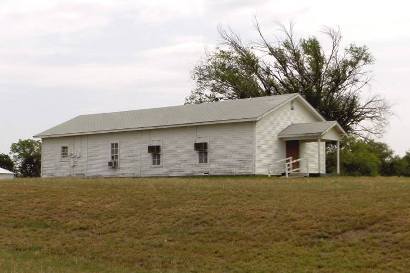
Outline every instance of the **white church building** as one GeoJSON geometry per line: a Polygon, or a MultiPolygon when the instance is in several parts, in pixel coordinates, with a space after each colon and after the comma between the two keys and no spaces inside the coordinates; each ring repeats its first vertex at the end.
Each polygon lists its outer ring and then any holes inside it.
{"type": "MultiPolygon", "coordinates": [[[[322,174],[326,172],[325,142],[332,141],[339,147],[339,142],[345,133],[337,121],[327,121],[299,94],[283,95],[207,103],[108,113],[81,115],[34,136],[42,139],[42,177],[91,176],[111,177],[184,176],[207,175],[275,175],[299,173],[304,174],[322,174]]],[[[338,169],[340,163],[338,151],[338,169]]]]}

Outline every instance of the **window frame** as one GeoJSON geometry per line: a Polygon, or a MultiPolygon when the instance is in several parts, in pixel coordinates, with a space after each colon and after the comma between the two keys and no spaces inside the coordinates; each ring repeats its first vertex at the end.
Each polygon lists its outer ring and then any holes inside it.
{"type": "Polygon", "coordinates": [[[118,141],[111,141],[109,147],[109,155],[110,153],[109,160],[112,161],[116,161],[116,167],[111,169],[119,169],[120,163],[120,142],[118,141]],[[113,153],[113,149],[115,151],[116,149],[116,153],[113,153]],[[113,145],[115,145],[118,147],[113,147],[113,145]]]}
{"type": "Polygon", "coordinates": [[[151,165],[154,166],[161,166],[161,153],[151,153],[151,165]]]}
{"type": "Polygon", "coordinates": [[[158,140],[159,141],[152,141],[147,147],[147,149],[152,146],[158,146],[159,148],[159,152],[151,152],[147,151],[150,155],[150,167],[156,168],[164,166],[163,165],[163,147],[162,142],[158,140]],[[158,164],[155,164],[156,163],[158,164]]]}
{"type": "Polygon", "coordinates": [[[197,151],[198,155],[198,164],[208,164],[208,151],[207,149],[205,150],[197,151]]]}
{"type": "Polygon", "coordinates": [[[207,140],[199,140],[194,143],[194,149],[197,155],[197,164],[201,165],[205,165],[209,164],[209,141],[207,140]],[[204,143],[206,144],[206,148],[200,149],[202,148],[196,149],[195,144],[197,144],[198,143],[204,143]],[[203,160],[205,159],[206,161],[203,160]]]}
{"type": "Polygon", "coordinates": [[[69,146],[67,145],[64,145],[60,146],[60,160],[63,161],[68,161],[69,159],[69,146]],[[64,157],[63,153],[63,149],[66,148],[67,152],[67,153],[64,157]]]}

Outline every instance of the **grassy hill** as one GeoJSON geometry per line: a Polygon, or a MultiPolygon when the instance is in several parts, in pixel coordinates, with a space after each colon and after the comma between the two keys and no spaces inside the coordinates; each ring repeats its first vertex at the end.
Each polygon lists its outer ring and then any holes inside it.
{"type": "Polygon", "coordinates": [[[26,179],[0,182],[0,272],[28,273],[89,272],[290,272],[410,272],[410,179],[400,178],[326,178],[296,179],[235,177],[229,178],[112,179],[26,179]]]}

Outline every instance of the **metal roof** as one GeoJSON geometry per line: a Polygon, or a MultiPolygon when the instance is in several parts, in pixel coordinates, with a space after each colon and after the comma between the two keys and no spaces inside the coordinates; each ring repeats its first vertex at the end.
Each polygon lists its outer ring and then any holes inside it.
{"type": "Polygon", "coordinates": [[[321,121],[323,122],[302,123],[298,123],[292,124],[287,127],[279,133],[278,138],[301,138],[318,137],[326,133],[327,131],[336,126],[344,135],[345,133],[341,126],[339,125],[337,121],[321,121]]]}
{"type": "Polygon", "coordinates": [[[2,168],[0,168],[0,174],[14,174],[14,173],[2,168]]]}
{"type": "Polygon", "coordinates": [[[84,115],[78,116],[72,119],[36,135],[35,137],[51,137],[101,133],[108,132],[125,131],[183,126],[213,123],[224,123],[244,121],[254,121],[266,113],[297,97],[301,97],[297,94],[280,95],[224,101],[199,104],[194,104],[147,109],[119,112],[84,115]]]}

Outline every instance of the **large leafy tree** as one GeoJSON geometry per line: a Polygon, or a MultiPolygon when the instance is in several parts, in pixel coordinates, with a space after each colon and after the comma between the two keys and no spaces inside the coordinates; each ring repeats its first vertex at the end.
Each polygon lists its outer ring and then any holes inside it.
{"type": "Polygon", "coordinates": [[[9,155],[5,154],[0,154],[0,168],[2,168],[13,172],[14,170],[14,163],[10,157],[9,155]]]}
{"type": "Polygon", "coordinates": [[[345,146],[341,153],[342,161],[342,173],[352,175],[362,175],[371,176],[380,175],[380,171],[382,164],[382,159],[377,152],[378,147],[374,150],[373,143],[369,143],[365,140],[352,138],[344,142],[345,146]]]}
{"type": "MultiPolygon", "coordinates": [[[[343,173],[347,175],[381,175],[385,176],[400,175],[404,175],[403,170],[407,167],[404,161],[400,156],[394,155],[393,151],[386,143],[380,142],[370,139],[365,139],[354,137],[347,137],[344,141],[343,148],[341,152],[342,161],[341,165],[343,173]]],[[[336,148],[332,145],[328,150],[327,159],[326,157],[327,170],[334,173],[336,164],[336,148]]]]}
{"type": "Polygon", "coordinates": [[[37,177],[41,175],[41,142],[31,139],[23,139],[25,140],[20,139],[17,143],[13,143],[11,146],[11,154],[13,155],[13,159],[16,164],[18,173],[20,176],[27,177],[37,177]]]}
{"type": "Polygon", "coordinates": [[[363,136],[382,133],[386,120],[386,116],[389,112],[389,107],[385,100],[377,95],[366,94],[371,76],[369,69],[374,60],[366,46],[359,46],[352,44],[342,48],[342,37],[340,31],[328,29],[324,32],[331,43],[327,50],[319,41],[318,37],[296,38],[291,27],[283,28],[282,37],[272,35],[273,41],[269,40],[256,23],[256,29],[260,39],[246,44],[238,35],[231,31],[219,30],[223,41],[220,46],[213,51],[206,53],[206,58],[193,69],[193,78],[196,83],[196,87],[186,99],[186,103],[200,103],[214,101],[292,93],[299,93],[310,103],[328,120],[337,120],[347,132],[363,136]]]}

